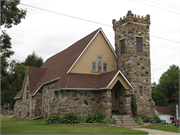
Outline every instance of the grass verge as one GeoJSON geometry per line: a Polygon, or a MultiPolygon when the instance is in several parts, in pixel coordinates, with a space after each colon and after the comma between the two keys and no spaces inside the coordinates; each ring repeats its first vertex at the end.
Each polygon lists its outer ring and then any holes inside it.
{"type": "Polygon", "coordinates": [[[179,126],[178,128],[175,126],[170,125],[166,124],[162,124],[164,125],[150,125],[143,128],[146,128],[153,129],[166,131],[170,132],[174,132],[179,133],[179,126]]]}
{"type": "Polygon", "coordinates": [[[47,120],[45,119],[27,120],[26,119],[18,118],[15,117],[10,119],[8,117],[2,116],[1,119],[1,134],[148,134],[148,132],[135,130],[123,128],[115,127],[104,126],[90,125],[42,125],[41,122],[45,122],[47,120]]]}

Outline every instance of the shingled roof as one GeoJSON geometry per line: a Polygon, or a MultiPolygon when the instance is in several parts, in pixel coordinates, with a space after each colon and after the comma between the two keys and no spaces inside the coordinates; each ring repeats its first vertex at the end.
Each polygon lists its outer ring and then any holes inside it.
{"type": "MultiPolygon", "coordinates": [[[[54,79],[62,77],[63,78],[65,77],[67,72],[83,51],[90,42],[99,31],[103,29],[99,28],[93,32],[75,43],[63,51],[53,56],[46,60],[46,61],[40,68],[34,67],[28,67],[28,71],[30,88],[30,94],[34,94],[42,85],[44,83],[54,80],[54,79]]],[[[20,98],[22,92],[20,92],[14,97],[16,98],[20,98]]],[[[61,81],[63,80],[61,79],[60,79],[61,81]]]]}
{"type": "MultiPolygon", "coordinates": [[[[67,88],[106,88],[110,81],[111,81],[118,71],[118,70],[113,71],[99,75],[85,74],[81,74],[69,73],[70,69],[72,68],[74,64],[82,54],[87,47],[99,32],[101,31],[108,43],[110,41],[108,41],[101,28],[99,28],[90,34],[75,43],[63,51],[53,56],[46,60],[46,61],[40,68],[34,67],[28,67],[27,73],[25,74],[28,74],[29,78],[30,95],[34,96],[39,89],[45,84],[49,82],[56,81],[57,81],[52,89],[58,89],[66,87],[67,88]]],[[[22,93],[22,89],[15,97],[14,99],[21,98],[22,93]]],[[[112,47],[109,43],[110,46],[115,55],[116,55],[112,47]]]]}
{"type": "Polygon", "coordinates": [[[169,114],[174,115],[175,113],[175,111],[172,107],[168,106],[156,106],[156,110],[157,110],[159,114],[169,114]]]}

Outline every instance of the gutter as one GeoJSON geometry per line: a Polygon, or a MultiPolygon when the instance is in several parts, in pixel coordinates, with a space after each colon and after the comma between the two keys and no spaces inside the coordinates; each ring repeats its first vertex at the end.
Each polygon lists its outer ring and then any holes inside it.
{"type": "Polygon", "coordinates": [[[58,77],[54,79],[49,81],[42,84],[41,85],[36,91],[35,93],[30,95],[31,96],[35,96],[35,95],[42,86],[46,84],[50,83],[57,80],[61,78],[62,77],[58,77]]]}
{"type": "Polygon", "coordinates": [[[58,89],[54,89],[49,91],[54,91],[67,90],[104,90],[108,88],[60,88],[58,89]]]}

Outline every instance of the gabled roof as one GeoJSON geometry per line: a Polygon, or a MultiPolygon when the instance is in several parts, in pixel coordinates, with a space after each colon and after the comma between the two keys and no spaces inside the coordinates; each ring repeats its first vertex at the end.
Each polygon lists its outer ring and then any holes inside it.
{"type": "Polygon", "coordinates": [[[175,115],[175,111],[172,107],[168,106],[156,106],[156,110],[157,110],[159,114],[168,114],[175,115]]]}
{"type": "MultiPolygon", "coordinates": [[[[28,80],[32,80],[29,82],[36,82],[35,84],[31,83],[30,84],[30,94],[34,94],[43,83],[48,82],[55,79],[59,78],[65,75],[70,68],[86,47],[89,43],[94,37],[101,28],[99,28],[93,32],[75,43],[66,49],[59,53],[58,53],[55,55],[46,60],[44,64],[39,68],[34,68],[32,71],[31,68],[28,68],[28,70],[25,74],[30,73],[30,75],[32,74],[31,79],[28,80]],[[37,76],[36,73],[31,72],[37,72],[37,73],[37,76]],[[40,73],[38,73],[39,72],[40,70],[40,73]]],[[[20,98],[21,94],[17,94],[14,99],[19,98],[20,98]]],[[[21,91],[20,93],[22,93],[21,91]]]]}
{"type": "MultiPolygon", "coordinates": [[[[35,67],[28,67],[26,74],[30,75],[29,76],[29,81],[30,95],[34,96],[39,89],[45,84],[53,81],[57,81],[57,82],[53,88],[54,89],[56,89],[69,86],[70,87],[75,87],[98,88],[102,88],[107,86],[112,77],[120,71],[116,71],[118,70],[112,72],[106,73],[99,75],[73,74],[69,72],[93,40],[99,32],[101,32],[116,57],[117,57],[116,53],[115,52],[107,38],[101,28],[99,28],[90,34],[75,43],[66,49],[59,53],[53,56],[46,60],[44,64],[39,68],[35,67]],[[95,81],[95,80],[99,80],[100,81],[95,81]],[[72,79],[75,78],[77,79],[72,79]],[[67,83],[70,82],[72,83],[67,83]]],[[[15,97],[15,99],[20,98],[22,93],[23,87],[21,91],[15,97]]]]}

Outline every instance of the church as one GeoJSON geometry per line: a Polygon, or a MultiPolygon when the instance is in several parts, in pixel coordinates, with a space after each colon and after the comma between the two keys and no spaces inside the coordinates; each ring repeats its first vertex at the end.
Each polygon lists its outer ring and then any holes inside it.
{"type": "Polygon", "coordinates": [[[114,112],[120,112],[120,113],[132,116],[131,99],[133,94],[135,97],[139,114],[155,114],[155,104],[152,99],[151,88],[151,79],[150,46],[149,32],[150,20],[150,15],[142,16],[142,17],[135,15],[130,11],[128,11],[127,15],[117,21],[115,20],[112,21],[115,38],[115,44],[114,49],[109,41],[102,29],[103,28],[99,28],[70,46],[66,49],[58,53],[47,59],[43,65],[40,68],[36,67],[28,67],[24,79],[21,89],[14,98],[16,100],[14,108],[16,116],[31,119],[39,118],[41,117],[46,118],[53,114],[66,115],[64,114],[74,113],[77,115],[82,115],[86,116],[94,114],[97,111],[101,111],[105,117],[111,117],[114,112]]]}

